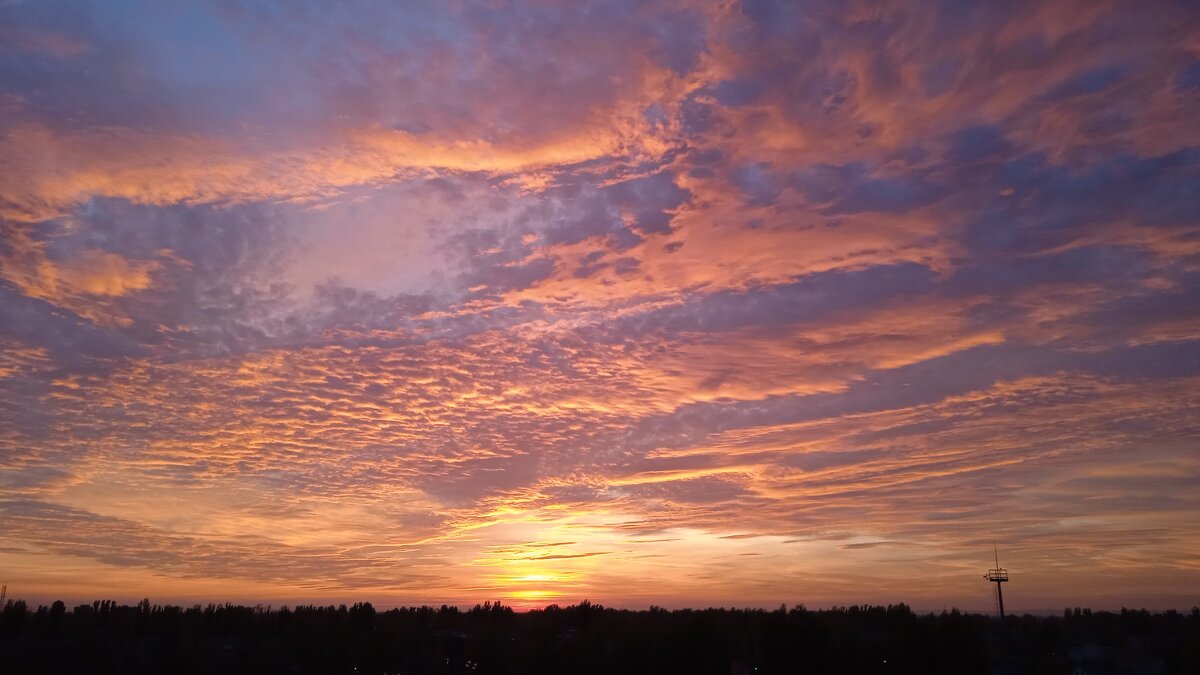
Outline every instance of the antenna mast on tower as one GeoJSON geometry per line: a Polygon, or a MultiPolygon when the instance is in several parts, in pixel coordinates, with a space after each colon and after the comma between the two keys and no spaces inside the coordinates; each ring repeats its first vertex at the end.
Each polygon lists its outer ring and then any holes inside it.
{"type": "Polygon", "coordinates": [[[1007,582],[1009,578],[1007,569],[1000,567],[998,561],[998,549],[994,546],[994,551],[995,567],[988,570],[984,577],[988,581],[996,584],[996,596],[1000,620],[1003,624],[1004,618],[1004,609],[1002,593],[1002,583],[1007,582]]]}

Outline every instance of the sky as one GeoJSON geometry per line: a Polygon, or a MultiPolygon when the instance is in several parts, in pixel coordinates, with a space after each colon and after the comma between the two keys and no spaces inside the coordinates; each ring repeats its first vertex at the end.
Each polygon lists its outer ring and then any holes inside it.
{"type": "Polygon", "coordinates": [[[1200,12],[1191,1],[721,1],[176,2],[8,0],[0,4],[0,582],[25,599],[453,604],[499,599],[520,609],[585,600],[624,607],[828,605],[903,602],[919,608],[990,610],[993,544],[1011,575],[1005,605],[1017,612],[1073,606],[1187,608],[1200,603],[1200,12]]]}

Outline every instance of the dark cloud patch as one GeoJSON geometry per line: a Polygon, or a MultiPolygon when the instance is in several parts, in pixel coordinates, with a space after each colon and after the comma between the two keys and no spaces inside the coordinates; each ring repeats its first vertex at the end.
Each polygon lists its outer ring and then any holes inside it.
{"type": "Polygon", "coordinates": [[[829,4],[823,0],[803,2],[790,2],[775,0],[745,0],[739,4],[743,15],[751,21],[756,32],[766,35],[776,35],[785,34],[794,29],[806,13],[822,14],[829,4]]]}
{"type": "Polygon", "coordinates": [[[812,201],[825,205],[820,210],[829,215],[840,215],[866,212],[903,213],[938,200],[947,195],[952,188],[932,181],[920,175],[906,175],[891,177],[875,177],[866,165],[859,164],[841,166],[823,165],[799,171],[794,180],[812,201]]]}
{"type": "Polygon", "coordinates": [[[961,57],[945,57],[926,66],[921,75],[922,82],[925,86],[927,95],[935,97],[944,94],[951,90],[959,73],[963,66],[965,59],[961,57]]]}
{"type": "Polygon", "coordinates": [[[732,183],[745,195],[747,206],[765,206],[774,202],[782,190],[781,186],[777,184],[777,179],[769,170],[768,166],[756,163],[737,168],[732,173],[732,183]]]}
{"type": "Polygon", "coordinates": [[[753,102],[764,90],[766,86],[764,82],[748,78],[737,80],[724,80],[713,87],[713,94],[719,103],[728,106],[742,106],[753,102]]]}
{"type": "Polygon", "coordinates": [[[1157,227],[1190,227],[1196,223],[1192,204],[1198,196],[1196,185],[1200,183],[1200,155],[1190,149],[1167,155],[1143,158],[1121,157],[1105,164],[1080,170],[1049,164],[1044,157],[1027,155],[1010,159],[995,179],[996,186],[1005,185],[1015,191],[1011,198],[998,198],[968,222],[965,240],[973,252],[983,256],[1035,252],[1062,246],[1094,228],[1128,219],[1137,225],[1157,227]]]}
{"type": "Polygon", "coordinates": [[[666,481],[627,486],[620,488],[621,493],[636,499],[664,499],[673,503],[688,504],[706,504],[726,502],[746,496],[748,492],[745,486],[739,481],[710,476],[706,477],[666,481]]]}
{"type": "Polygon", "coordinates": [[[874,548],[881,546],[890,546],[895,544],[895,542],[887,541],[877,541],[875,542],[859,542],[839,545],[841,546],[838,547],[846,550],[858,550],[874,548]]]}
{"type": "MultiPolygon", "coordinates": [[[[496,457],[492,458],[470,459],[452,467],[450,472],[437,471],[415,482],[425,492],[449,503],[466,506],[475,503],[483,497],[496,495],[532,484],[538,476],[537,462],[521,457],[496,457]]],[[[481,435],[486,436],[488,432],[480,428],[481,435]]]]}
{"type": "Polygon", "coordinates": [[[1001,153],[1008,147],[1004,139],[1004,133],[1000,128],[991,125],[968,127],[952,135],[948,157],[951,161],[962,163],[974,162],[1001,153]]]}
{"type": "Polygon", "coordinates": [[[138,45],[105,26],[106,21],[86,8],[68,3],[9,3],[0,12],[5,29],[0,29],[0,41],[8,46],[0,51],[0,82],[4,83],[4,94],[20,98],[19,118],[58,125],[117,125],[134,124],[163,128],[178,122],[181,111],[177,100],[173,99],[169,85],[150,77],[139,65],[138,45]],[[69,120],[60,118],[67,110],[71,116],[69,120]]]}
{"type": "MultiPolygon", "coordinates": [[[[260,207],[215,208],[174,206],[164,208],[134,205],[122,200],[91,200],[76,212],[77,226],[67,227],[61,222],[42,223],[39,230],[46,239],[44,250],[50,262],[68,265],[80,256],[97,251],[139,264],[153,264],[150,286],[107,300],[112,311],[130,321],[105,329],[83,320],[64,321],[62,309],[46,310],[53,315],[36,321],[30,316],[22,322],[29,327],[38,322],[45,324],[45,337],[27,336],[35,344],[51,345],[69,339],[68,330],[80,332],[79,344],[68,348],[81,354],[111,352],[115,344],[123,344],[122,355],[170,349],[179,354],[224,354],[251,351],[280,338],[290,337],[285,315],[291,310],[289,289],[277,279],[292,250],[279,213],[260,207]]],[[[39,305],[12,298],[27,314],[39,305]]]]}
{"type": "Polygon", "coordinates": [[[545,487],[540,490],[549,502],[559,504],[593,504],[609,500],[611,497],[605,488],[585,485],[563,485],[545,487]]]}
{"type": "Polygon", "coordinates": [[[67,367],[80,367],[95,359],[101,360],[139,356],[149,353],[143,346],[120,331],[100,327],[82,317],[42,300],[31,298],[0,282],[0,335],[8,335],[29,344],[49,349],[58,364],[67,367]]]}
{"type": "Polygon", "coordinates": [[[12,496],[58,484],[73,478],[73,474],[60,466],[52,466],[37,460],[30,462],[26,462],[16,467],[4,466],[5,471],[0,471],[0,485],[12,496]]]}
{"type": "Polygon", "coordinates": [[[1124,69],[1114,65],[1107,65],[1094,68],[1078,74],[1067,80],[1045,95],[1045,99],[1052,100],[1097,93],[1113,85],[1123,78],[1124,69]]]}
{"type": "Polygon", "coordinates": [[[413,317],[432,309],[432,300],[428,295],[402,294],[386,297],[373,292],[352,288],[336,279],[317,286],[304,328],[315,333],[324,328],[332,328],[350,331],[364,331],[396,329],[410,324],[413,317]]]}
{"type": "Polygon", "coordinates": [[[888,456],[888,450],[877,448],[848,450],[843,452],[829,452],[823,451],[802,453],[791,456],[785,461],[784,465],[811,472],[837,467],[842,467],[882,459],[888,456]]]}
{"type": "MultiPolygon", "coordinates": [[[[613,199],[614,195],[595,188],[588,180],[574,178],[563,180],[561,184],[548,191],[519,216],[519,221],[541,229],[546,245],[572,244],[594,237],[607,238],[617,250],[628,249],[641,241],[642,237],[636,232],[627,227],[621,217],[620,205],[613,199]]],[[[634,197],[626,195],[626,203],[634,203],[634,197]]],[[[655,216],[654,209],[648,208],[648,212],[655,216]]]]}
{"type": "Polygon", "coordinates": [[[1174,78],[1173,83],[1176,90],[1183,90],[1196,89],[1200,88],[1200,61],[1196,61],[1185,66],[1178,70],[1174,78]]]}
{"type": "Polygon", "coordinates": [[[881,306],[898,297],[910,297],[925,293],[934,287],[936,276],[932,270],[915,263],[887,266],[877,266],[858,271],[837,271],[817,273],[790,283],[739,292],[728,291],[699,295],[686,304],[624,318],[618,325],[617,332],[622,335],[636,335],[657,331],[675,334],[686,332],[718,332],[743,328],[774,329],[808,323],[818,323],[836,314],[864,311],[881,306]]]}
{"type": "Polygon", "coordinates": [[[1170,326],[1186,326],[1194,316],[1194,309],[1200,301],[1200,280],[1194,272],[1173,277],[1174,286],[1167,289],[1133,295],[1112,294],[1101,304],[1070,319],[1085,334],[1101,335],[1112,341],[1136,342],[1148,336],[1160,334],[1170,335],[1170,326]]]}
{"type": "Polygon", "coordinates": [[[609,196],[618,208],[629,211],[634,217],[637,229],[643,234],[669,233],[672,216],[671,211],[679,207],[689,196],[688,192],[678,187],[670,173],[663,172],[654,175],[625,181],[604,189],[605,194],[609,196]]]}
{"type": "Polygon", "coordinates": [[[549,560],[559,560],[568,559],[585,558],[612,554],[612,551],[600,551],[598,552],[592,552],[573,554],[553,554],[523,558],[523,560],[536,560],[540,561],[549,560]]]}
{"type": "Polygon", "coordinates": [[[541,258],[518,264],[497,265],[470,278],[469,281],[487,286],[490,292],[499,294],[510,291],[526,289],[549,277],[554,270],[555,262],[548,258],[541,258]]]}
{"type": "Polygon", "coordinates": [[[951,293],[990,295],[994,297],[1010,293],[1024,291],[1040,285],[1057,284],[1089,283],[1116,288],[1123,288],[1149,276],[1155,268],[1153,255],[1139,248],[1111,246],[1092,246],[1035,256],[965,262],[946,283],[947,291],[951,293]]]}
{"type": "Polygon", "coordinates": [[[676,12],[668,11],[658,15],[652,27],[658,46],[656,56],[676,73],[682,75],[692,71],[706,47],[705,32],[706,27],[704,17],[698,12],[685,10],[676,12]]]}
{"type": "Polygon", "coordinates": [[[695,94],[682,101],[680,119],[685,132],[688,136],[704,134],[712,130],[718,122],[717,112],[713,105],[698,99],[695,94]]]}

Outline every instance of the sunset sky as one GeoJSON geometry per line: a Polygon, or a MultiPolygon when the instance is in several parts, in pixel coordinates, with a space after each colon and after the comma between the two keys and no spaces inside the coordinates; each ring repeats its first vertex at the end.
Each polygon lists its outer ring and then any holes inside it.
{"type": "Polygon", "coordinates": [[[918,608],[990,610],[993,542],[1011,575],[1005,605],[1017,612],[1068,606],[1188,608],[1200,602],[1200,11],[1193,2],[1019,1],[338,2],[7,1],[0,4],[0,577],[12,597],[116,600],[471,604],[497,598],[520,608],[590,601],[625,607],[906,602],[918,608]]]}

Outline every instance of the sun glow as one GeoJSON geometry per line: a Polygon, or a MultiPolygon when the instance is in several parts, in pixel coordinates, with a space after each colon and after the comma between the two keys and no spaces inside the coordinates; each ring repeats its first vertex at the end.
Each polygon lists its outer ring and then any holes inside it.
{"type": "Polygon", "coordinates": [[[514,579],[514,581],[521,582],[546,582],[555,580],[554,576],[543,574],[529,574],[514,579]]]}

